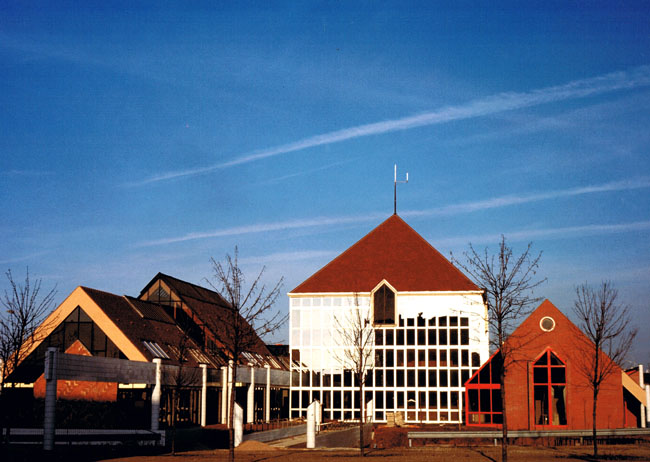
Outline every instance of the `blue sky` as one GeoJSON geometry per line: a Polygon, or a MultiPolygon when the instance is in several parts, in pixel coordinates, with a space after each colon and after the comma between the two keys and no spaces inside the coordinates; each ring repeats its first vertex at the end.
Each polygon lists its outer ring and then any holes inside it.
{"type": "MultiPolygon", "coordinates": [[[[134,296],[159,270],[202,285],[211,272],[209,258],[221,259],[239,245],[242,266],[251,275],[265,265],[269,284],[284,275],[286,293],[393,213],[393,164],[397,162],[400,179],[408,170],[410,183],[398,187],[398,213],[445,255],[462,253],[469,244],[494,247],[502,233],[518,251],[532,240],[534,250],[544,251],[539,275],[549,280],[538,292],[570,314],[576,284],[612,280],[639,326],[650,325],[650,6],[643,2],[560,2],[518,3],[293,2],[281,3],[118,3],[66,2],[58,5],[0,1],[0,237],[0,266],[22,276],[26,267],[48,287],[57,285],[59,302],[78,284],[134,296]]],[[[640,332],[632,359],[650,363],[650,333],[640,332]]],[[[277,308],[287,311],[287,297],[282,297],[277,308]]],[[[273,340],[287,340],[284,331],[273,340]]]]}

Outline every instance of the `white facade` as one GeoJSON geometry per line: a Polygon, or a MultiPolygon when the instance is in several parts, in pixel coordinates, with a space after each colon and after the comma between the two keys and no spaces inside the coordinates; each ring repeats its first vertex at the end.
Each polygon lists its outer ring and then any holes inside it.
{"type": "Polygon", "coordinates": [[[291,417],[306,416],[307,407],[315,399],[323,404],[323,418],[341,420],[359,419],[360,399],[353,375],[342,366],[343,350],[346,346],[340,334],[341,327],[351,316],[352,310],[360,309],[364,319],[369,319],[373,330],[372,362],[364,392],[366,403],[373,399],[374,421],[385,421],[387,412],[403,412],[406,422],[453,423],[462,422],[464,382],[489,358],[489,347],[485,305],[480,291],[457,292],[395,292],[395,324],[373,324],[373,305],[371,293],[290,293],[290,349],[295,373],[291,389],[291,417]]]}

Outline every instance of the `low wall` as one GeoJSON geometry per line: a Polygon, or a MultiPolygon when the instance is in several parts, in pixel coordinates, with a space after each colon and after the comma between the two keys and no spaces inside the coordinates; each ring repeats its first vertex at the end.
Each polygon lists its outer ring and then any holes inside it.
{"type": "MultiPolygon", "coordinates": [[[[122,430],[117,429],[113,430],[103,429],[56,429],[55,434],[55,445],[109,445],[136,444],[142,446],[165,446],[165,431],[133,430],[126,429],[122,430]]],[[[30,429],[10,428],[9,441],[12,444],[43,444],[43,429],[30,429]]],[[[6,437],[6,429],[3,429],[3,437],[6,437]]]]}
{"type": "Polygon", "coordinates": [[[273,441],[298,435],[305,434],[308,426],[304,424],[284,428],[280,428],[261,432],[250,433],[243,436],[243,441],[252,440],[254,441],[265,442],[273,441]]]}

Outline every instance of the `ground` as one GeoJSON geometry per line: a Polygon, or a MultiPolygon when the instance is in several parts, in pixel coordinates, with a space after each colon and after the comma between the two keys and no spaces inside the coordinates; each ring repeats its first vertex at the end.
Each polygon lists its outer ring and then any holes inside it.
{"type": "MultiPolygon", "coordinates": [[[[446,462],[451,460],[455,462],[472,461],[500,462],[500,447],[488,446],[479,446],[471,448],[449,447],[402,448],[396,449],[368,450],[367,459],[372,460],[406,462],[446,462]]],[[[256,445],[256,447],[236,449],[236,462],[275,462],[288,461],[313,462],[334,462],[359,461],[358,452],[353,450],[319,450],[266,448],[256,445]]],[[[553,448],[547,447],[528,447],[516,446],[510,448],[509,458],[512,462],[545,461],[592,461],[591,448],[586,446],[553,448]]],[[[183,453],[176,456],[164,455],[145,457],[134,457],[104,460],[114,462],[170,462],[175,461],[184,462],[227,461],[228,453],[226,449],[183,453]]],[[[604,460],[650,461],[650,445],[637,445],[604,446],[600,448],[604,460]]]]}
{"type": "MultiPolygon", "coordinates": [[[[31,462],[35,461],[66,462],[80,461],[131,462],[190,462],[227,461],[228,451],[224,449],[210,449],[178,452],[175,456],[168,453],[152,454],[151,449],[98,447],[90,448],[58,447],[54,454],[47,456],[39,449],[33,447],[13,450],[9,454],[0,448],[0,461],[5,462],[31,462]]],[[[423,462],[499,462],[501,449],[497,446],[478,445],[471,447],[436,446],[412,448],[368,449],[366,459],[370,461],[423,462]]],[[[236,462],[350,462],[359,460],[358,450],[350,449],[328,449],[312,450],[293,448],[279,448],[256,442],[250,441],[236,449],[236,462]]],[[[509,452],[510,462],[547,461],[577,462],[592,461],[590,446],[564,446],[560,447],[526,446],[511,446],[509,452]]],[[[637,444],[615,445],[598,446],[602,456],[599,460],[650,461],[650,443],[645,442],[637,444]]]]}

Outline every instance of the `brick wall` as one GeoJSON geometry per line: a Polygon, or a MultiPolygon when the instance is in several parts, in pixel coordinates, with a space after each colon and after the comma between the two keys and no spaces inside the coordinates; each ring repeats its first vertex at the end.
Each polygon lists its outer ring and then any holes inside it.
{"type": "MultiPolygon", "coordinates": [[[[108,401],[113,402],[117,400],[117,383],[113,382],[94,382],[71,380],[57,380],[57,399],[96,401],[108,401]]],[[[87,348],[77,339],[64,353],[85,356],[92,356],[87,348]]],[[[41,375],[34,383],[33,393],[35,398],[45,398],[45,382],[44,375],[41,375]]]]}

